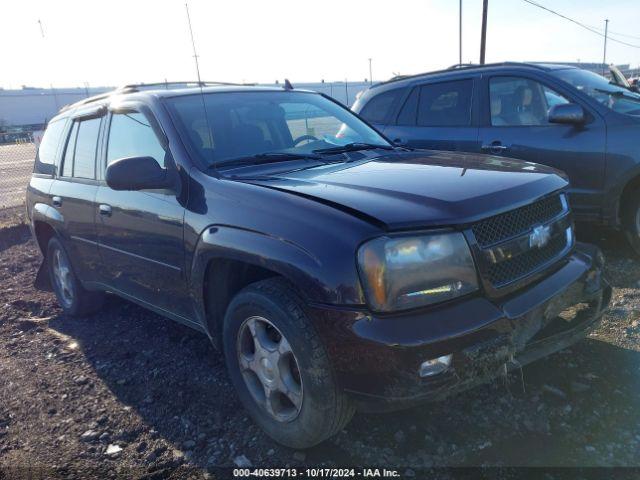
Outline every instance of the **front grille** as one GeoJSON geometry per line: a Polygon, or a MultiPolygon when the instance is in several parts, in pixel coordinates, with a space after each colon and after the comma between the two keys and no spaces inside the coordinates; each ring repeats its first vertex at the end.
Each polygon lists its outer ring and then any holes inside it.
{"type": "Polygon", "coordinates": [[[567,246],[568,240],[567,235],[563,233],[552,238],[546,246],[542,248],[533,248],[518,256],[492,265],[488,269],[488,279],[496,289],[500,287],[524,277],[546,264],[562,253],[567,246]]]}
{"type": "Polygon", "coordinates": [[[563,203],[560,195],[555,195],[534,203],[487,219],[473,225],[472,230],[478,243],[481,247],[485,247],[495,244],[512,237],[525,233],[535,226],[547,222],[560,214],[564,209],[563,203]]]}

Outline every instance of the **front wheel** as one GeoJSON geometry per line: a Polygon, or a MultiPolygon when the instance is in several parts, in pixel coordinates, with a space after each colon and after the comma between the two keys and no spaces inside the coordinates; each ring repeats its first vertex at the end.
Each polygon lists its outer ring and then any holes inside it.
{"type": "Polygon", "coordinates": [[[341,430],[352,418],[354,409],[346,394],[338,387],[331,369],[325,350],[310,321],[304,313],[301,301],[284,281],[277,279],[269,279],[248,286],[234,297],[225,315],[223,337],[225,357],[229,374],[242,402],[256,422],[272,438],[283,445],[294,448],[306,448],[316,445],[341,430]]]}
{"type": "Polygon", "coordinates": [[[67,254],[61,243],[56,237],[52,237],[48,244],[46,260],[51,283],[59,304],[65,313],[71,316],[81,316],[93,313],[102,307],[104,300],[104,293],[88,291],[82,285],[73,270],[67,254]]]}
{"type": "Polygon", "coordinates": [[[623,205],[622,224],[628,241],[637,254],[640,254],[640,190],[635,190],[629,197],[625,205],[623,205]]]}

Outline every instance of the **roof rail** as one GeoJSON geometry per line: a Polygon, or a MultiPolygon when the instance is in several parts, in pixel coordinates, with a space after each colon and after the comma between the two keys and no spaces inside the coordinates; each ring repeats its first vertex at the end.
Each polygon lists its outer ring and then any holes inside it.
{"type": "Polygon", "coordinates": [[[70,104],[65,105],[61,108],[59,113],[62,113],[74,107],[87,104],[101,100],[107,98],[113,94],[118,92],[117,88],[116,90],[112,90],[107,92],[92,96],[70,104]]]}
{"type": "Polygon", "coordinates": [[[220,85],[225,86],[250,86],[256,84],[244,83],[237,83],[217,81],[197,81],[189,80],[187,81],[180,81],[145,83],[129,84],[119,87],[118,90],[138,91],[145,88],[165,87],[166,89],[177,86],[194,87],[200,87],[220,85]]]}
{"type": "Polygon", "coordinates": [[[462,70],[504,66],[524,66],[536,68],[545,68],[534,63],[518,62],[497,62],[499,63],[483,64],[456,64],[442,70],[438,70],[409,75],[401,75],[395,76],[388,80],[374,84],[371,88],[374,88],[394,82],[409,79],[449,72],[452,70],[462,70]]]}
{"type": "Polygon", "coordinates": [[[454,64],[447,68],[447,70],[452,70],[461,68],[472,67],[478,66],[478,64],[468,63],[461,63],[457,64],[454,64]]]}

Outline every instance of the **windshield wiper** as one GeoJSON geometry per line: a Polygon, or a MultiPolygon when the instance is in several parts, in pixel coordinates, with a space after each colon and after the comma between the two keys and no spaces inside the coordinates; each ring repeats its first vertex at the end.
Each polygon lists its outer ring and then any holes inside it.
{"type": "Polygon", "coordinates": [[[228,159],[213,163],[209,168],[215,168],[240,165],[254,165],[272,163],[281,161],[298,160],[303,160],[307,159],[312,160],[319,160],[322,158],[318,155],[313,153],[271,152],[266,152],[258,154],[228,159]]]}
{"type": "Polygon", "coordinates": [[[395,148],[390,145],[375,144],[360,142],[352,142],[344,145],[333,147],[319,149],[313,150],[314,153],[321,154],[328,154],[350,152],[355,151],[377,149],[392,150],[395,148]]]}

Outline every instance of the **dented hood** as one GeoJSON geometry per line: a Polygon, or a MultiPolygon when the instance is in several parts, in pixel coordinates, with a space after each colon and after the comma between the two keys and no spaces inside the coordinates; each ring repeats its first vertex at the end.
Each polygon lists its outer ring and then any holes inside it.
{"type": "Polygon", "coordinates": [[[382,223],[389,229],[410,228],[426,226],[440,226],[469,223],[528,203],[542,196],[567,186],[567,182],[558,171],[538,164],[484,155],[421,151],[402,153],[392,152],[381,157],[367,158],[361,153],[350,162],[333,164],[282,173],[274,173],[249,182],[310,198],[382,223]]]}

